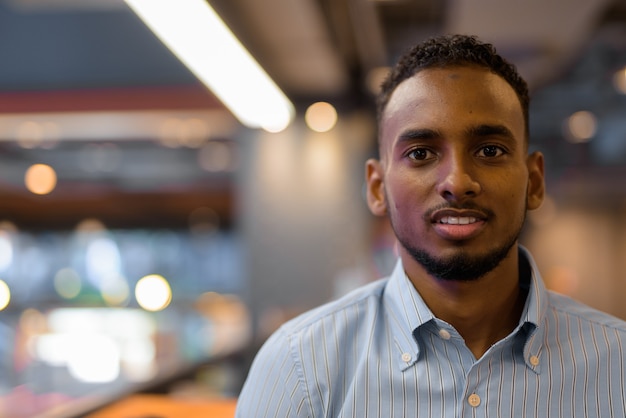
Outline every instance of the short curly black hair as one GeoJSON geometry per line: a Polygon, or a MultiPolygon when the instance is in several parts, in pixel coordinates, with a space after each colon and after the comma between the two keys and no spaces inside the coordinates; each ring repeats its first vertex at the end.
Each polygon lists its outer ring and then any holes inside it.
{"type": "Polygon", "coordinates": [[[526,127],[526,135],[528,135],[529,117],[529,96],[527,83],[519,74],[515,66],[499,55],[493,45],[479,41],[476,36],[462,35],[457,34],[434,37],[412,47],[400,57],[397,63],[382,84],[380,92],[377,98],[377,112],[379,123],[382,119],[382,116],[392,94],[400,83],[422,70],[429,68],[440,68],[471,65],[482,67],[502,77],[515,91],[521,103],[526,127]]]}

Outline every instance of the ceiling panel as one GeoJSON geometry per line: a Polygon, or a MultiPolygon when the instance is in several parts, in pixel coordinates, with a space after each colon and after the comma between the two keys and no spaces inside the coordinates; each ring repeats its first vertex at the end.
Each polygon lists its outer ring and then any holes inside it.
{"type": "Polygon", "coordinates": [[[74,3],[74,7],[67,3],[59,9],[52,7],[19,7],[20,1],[0,1],[0,53],[4,61],[0,68],[0,91],[29,90],[45,90],[176,85],[198,85],[197,80],[160,42],[122,2],[117,6],[104,9],[83,8],[74,3]]]}

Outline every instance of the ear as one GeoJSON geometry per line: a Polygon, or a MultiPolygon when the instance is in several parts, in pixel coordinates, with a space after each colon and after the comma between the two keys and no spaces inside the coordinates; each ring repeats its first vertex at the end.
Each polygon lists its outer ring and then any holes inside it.
{"type": "Polygon", "coordinates": [[[369,159],[366,163],[367,200],[368,206],[372,213],[377,216],[385,216],[387,213],[387,205],[384,187],[384,181],[383,168],[380,161],[375,159],[369,159]]]}
{"type": "Polygon", "coordinates": [[[528,182],[527,197],[527,208],[531,211],[540,207],[544,199],[545,190],[544,171],[544,160],[543,155],[539,152],[534,152],[527,157],[527,165],[529,178],[528,182]]]}

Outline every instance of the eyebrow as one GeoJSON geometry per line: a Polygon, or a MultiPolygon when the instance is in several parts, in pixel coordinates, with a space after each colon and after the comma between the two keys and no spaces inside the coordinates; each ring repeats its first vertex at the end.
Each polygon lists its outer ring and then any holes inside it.
{"type": "MultiPolygon", "coordinates": [[[[499,136],[514,139],[515,137],[509,128],[503,125],[495,124],[494,125],[488,124],[482,124],[478,125],[472,126],[465,130],[467,136],[476,138],[494,136],[499,136]]],[[[443,136],[440,132],[432,129],[425,128],[423,129],[410,129],[403,132],[398,138],[399,142],[402,142],[416,140],[430,140],[440,138],[443,136]]]]}
{"type": "Polygon", "coordinates": [[[401,142],[416,140],[427,140],[439,138],[442,136],[438,131],[430,129],[410,129],[405,131],[398,137],[398,141],[401,142]]]}
{"type": "Polygon", "coordinates": [[[496,125],[482,124],[480,125],[472,126],[466,130],[466,134],[471,137],[481,137],[498,136],[505,137],[511,139],[516,139],[510,129],[503,125],[496,125]]]}

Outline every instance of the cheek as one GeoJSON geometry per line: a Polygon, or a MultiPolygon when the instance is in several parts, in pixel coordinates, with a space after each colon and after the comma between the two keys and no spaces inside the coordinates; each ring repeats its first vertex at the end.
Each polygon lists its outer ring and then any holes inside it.
{"type": "Polygon", "coordinates": [[[387,204],[390,215],[397,223],[401,223],[407,226],[415,223],[422,219],[424,213],[428,207],[429,203],[433,204],[433,196],[428,195],[422,187],[414,182],[408,183],[397,183],[388,188],[387,204]]]}
{"type": "MultiPolygon", "coordinates": [[[[505,195],[506,199],[504,203],[508,208],[510,212],[527,211],[527,203],[528,199],[527,194],[527,182],[516,184],[515,188],[505,195]]],[[[507,187],[511,188],[510,183],[507,187]]]]}
{"type": "Polygon", "coordinates": [[[422,200],[423,188],[421,184],[412,177],[400,175],[397,175],[388,177],[386,185],[386,189],[388,205],[399,211],[406,209],[414,209],[422,200]]]}
{"type": "Polygon", "coordinates": [[[490,188],[484,188],[484,191],[493,190],[500,190],[500,195],[510,200],[511,202],[519,200],[525,200],[526,198],[528,182],[526,173],[521,171],[516,173],[497,175],[493,175],[490,188]]]}
{"type": "Polygon", "coordinates": [[[406,189],[400,184],[387,180],[385,186],[385,197],[387,209],[392,212],[402,212],[407,205],[407,195],[409,194],[406,189]]]}

